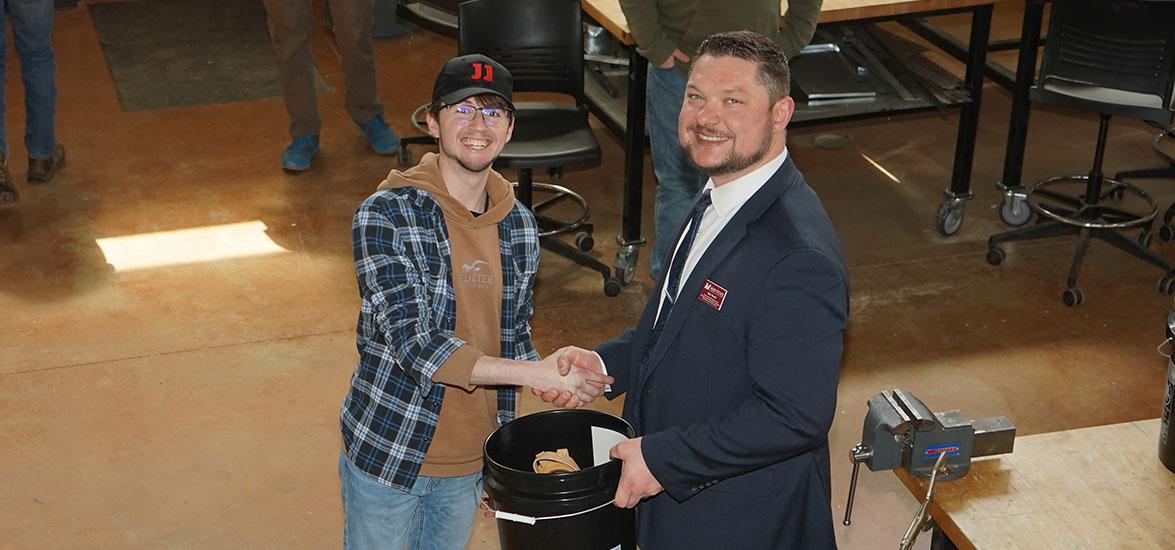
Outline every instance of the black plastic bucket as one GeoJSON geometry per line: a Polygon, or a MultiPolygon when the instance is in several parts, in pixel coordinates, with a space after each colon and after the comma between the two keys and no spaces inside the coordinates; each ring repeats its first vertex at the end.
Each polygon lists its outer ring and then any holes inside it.
{"type": "Polygon", "coordinates": [[[635,517],[632,509],[620,509],[611,504],[620,478],[621,464],[617,459],[593,467],[592,426],[618,432],[628,438],[636,436],[632,427],[622,419],[610,414],[591,410],[576,409],[547,411],[521,417],[495,430],[487,439],[484,446],[485,489],[498,516],[497,523],[500,545],[503,550],[530,550],[542,548],[558,548],[562,550],[635,550],[635,517]],[[539,474],[532,471],[536,453],[565,448],[580,467],[581,471],[539,474]]]}

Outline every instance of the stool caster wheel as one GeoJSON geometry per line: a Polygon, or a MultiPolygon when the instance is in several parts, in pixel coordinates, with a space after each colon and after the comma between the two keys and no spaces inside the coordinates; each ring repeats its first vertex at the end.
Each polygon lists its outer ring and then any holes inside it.
{"type": "Polygon", "coordinates": [[[1023,199],[1015,198],[1010,199],[1005,198],[1000,207],[999,214],[1002,221],[1009,226],[1022,226],[1028,222],[1031,216],[1031,209],[1023,199]]]}
{"type": "Polygon", "coordinates": [[[1075,307],[1081,305],[1083,301],[1083,292],[1078,288],[1069,288],[1064,291],[1062,298],[1064,304],[1068,307],[1075,307]]]}
{"type": "Polygon", "coordinates": [[[1175,293],[1175,277],[1164,275],[1159,280],[1156,286],[1156,290],[1161,294],[1168,295],[1175,293]]]}
{"type": "Polygon", "coordinates": [[[1165,224],[1160,227],[1159,234],[1160,239],[1165,242],[1169,242],[1175,239],[1175,227],[1165,224]]]}
{"type": "Polygon", "coordinates": [[[1124,198],[1125,194],[1125,187],[1121,185],[1117,185],[1108,192],[1107,197],[1115,199],[1120,200],[1124,198]]]}
{"type": "Polygon", "coordinates": [[[622,285],[620,279],[613,277],[609,277],[605,280],[604,287],[604,292],[607,296],[612,297],[619,295],[622,285]]]}
{"type": "Polygon", "coordinates": [[[585,231],[581,231],[576,235],[575,240],[576,247],[583,252],[589,252],[594,246],[594,240],[591,234],[585,231]]]}
{"type": "Polygon", "coordinates": [[[1153,233],[1147,228],[1142,229],[1137,238],[1138,244],[1145,248],[1149,248],[1152,242],[1153,238],[1153,233]]]}
{"type": "Polygon", "coordinates": [[[994,247],[988,250],[986,257],[986,260],[990,265],[997,266],[1001,264],[1005,257],[1005,253],[999,247],[994,247]]]}

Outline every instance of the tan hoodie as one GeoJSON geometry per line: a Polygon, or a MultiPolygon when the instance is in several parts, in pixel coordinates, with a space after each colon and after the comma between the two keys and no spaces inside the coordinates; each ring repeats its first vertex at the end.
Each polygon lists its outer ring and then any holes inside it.
{"type": "Polygon", "coordinates": [[[486,211],[476,216],[449,193],[442,180],[437,153],[427,153],[418,165],[406,171],[392,170],[379,189],[411,187],[427,192],[440,206],[443,212],[450,246],[451,281],[455,292],[457,314],[455,335],[467,343],[451,356],[433,376],[433,381],[445,384],[445,392],[435,435],[427,450],[420,475],[447,477],[473,474],[482,468],[482,442],[496,426],[496,391],[468,383],[473,366],[482,355],[501,356],[500,327],[503,289],[498,225],[515,206],[512,185],[492,169],[485,188],[489,206],[486,211]]]}

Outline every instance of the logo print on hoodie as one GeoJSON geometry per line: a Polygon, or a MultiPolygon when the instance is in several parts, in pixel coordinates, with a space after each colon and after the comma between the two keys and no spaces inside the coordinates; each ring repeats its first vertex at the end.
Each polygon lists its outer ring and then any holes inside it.
{"type": "Polygon", "coordinates": [[[485,287],[493,283],[493,275],[482,272],[483,267],[487,267],[489,263],[483,260],[474,260],[473,262],[462,265],[462,273],[459,274],[459,283],[485,287]]]}

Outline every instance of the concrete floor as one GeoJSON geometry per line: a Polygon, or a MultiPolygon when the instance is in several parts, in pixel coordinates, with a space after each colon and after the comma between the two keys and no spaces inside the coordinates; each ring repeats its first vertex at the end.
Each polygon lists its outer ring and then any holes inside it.
{"type": "MultiPolygon", "coordinates": [[[[338,407],[355,362],[353,329],[358,303],[350,257],[349,216],[396,161],[369,152],[342,109],[342,76],[329,37],[320,27],[313,38],[320,69],[337,92],[322,98],[323,151],[308,174],[288,175],[277,168],[286,141],[286,116],[279,98],[129,113],[122,111],[85,8],[57,13],[55,43],[59,66],[59,133],[70,162],[49,186],[25,186],[22,92],[11,56],[7,83],[11,169],[24,201],[0,211],[0,548],[338,548],[341,520],[336,471],[338,407]],[[115,246],[142,244],[138,236],[212,227],[227,243],[260,242],[274,253],[133,268],[115,246]]],[[[836,422],[832,428],[834,515],[842,515],[849,476],[848,450],[859,440],[867,397],[887,388],[906,387],[936,410],[958,408],[971,417],[1007,414],[1022,435],[1157,417],[1166,361],[1155,352],[1171,300],[1153,290],[1159,272],[1095,242],[1080,279],[1087,303],[1072,310],[1059,301],[1075,241],[1063,239],[1007,246],[1008,258],[999,268],[985,264],[986,237],[1004,228],[996,209],[1011,95],[989,83],[985,93],[973,178],[974,192],[961,233],[944,239],[932,227],[949,175],[958,113],[933,113],[793,130],[789,150],[823,200],[845,243],[854,290],[836,422]],[[814,146],[817,135],[847,136],[849,145],[833,151],[814,146]]],[[[634,322],[651,287],[645,254],[636,280],[616,298],[603,297],[598,276],[544,252],[533,322],[537,347],[544,353],[566,344],[594,345],[634,322]]],[[[427,98],[435,69],[456,49],[453,41],[423,30],[376,46],[380,90],[394,128],[409,135],[408,113],[427,98]]],[[[1088,170],[1097,125],[1093,117],[1067,110],[1035,109],[1024,181],[1088,170]]],[[[853,526],[836,528],[841,549],[867,549],[897,545],[916,503],[891,473],[862,473],[853,526]]],[[[617,249],[622,152],[617,138],[599,126],[603,165],[566,174],[565,183],[586,193],[594,209],[599,257],[610,264],[617,249]]],[[[1158,164],[1149,150],[1150,129],[1125,119],[1112,127],[1105,172],[1158,164]]],[[[203,249],[214,239],[204,232],[192,244],[149,244],[144,260],[203,249]]],[[[496,548],[493,523],[480,519],[469,548],[496,548]]],[[[1018,34],[1015,7],[997,10],[996,37],[1018,34]]],[[[1143,182],[1166,206],[1175,196],[1170,181],[1143,182]]],[[[646,162],[646,208],[652,205],[652,176],[646,162]]],[[[1160,254],[1175,258],[1173,246],[1155,241],[1160,254]]],[[[524,412],[543,408],[528,398],[524,412]]]]}

